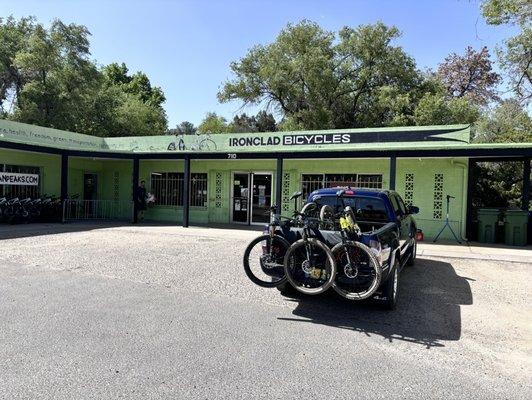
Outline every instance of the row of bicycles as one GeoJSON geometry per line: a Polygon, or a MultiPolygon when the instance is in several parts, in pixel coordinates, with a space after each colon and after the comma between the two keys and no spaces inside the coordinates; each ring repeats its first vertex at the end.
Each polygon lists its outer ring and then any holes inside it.
{"type": "Polygon", "coordinates": [[[55,222],[61,220],[62,212],[62,204],[61,199],[54,196],[45,196],[37,198],[27,198],[21,199],[17,197],[9,199],[4,197],[0,199],[0,222],[15,224],[20,224],[34,222],[55,222]]]}
{"type": "Polygon", "coordinates": [[[252,282],[263,287],[276,287],[285,292],[288,284],[303,294],[314,295],[321,294],[331,287],[343,297],[354,300],[366,299],[373,295],[381,283],[382,268],[371,248],[360,241],[362,234],[357,224],[354,211],[344,203],[345,190],[339,190],[336,194],[339,205],[338,212],[328,205],[319,205],[319,197],[306,204],[301,210],[297,212],[297,199],[303,194],[296,192],[291,198],[294,202],[294,211],[291,217],[285,217],[276,213],[276,206],[270,209],[270,221],[267,233],[254,239],[246,248],[243,261],[246,274],[252,282]]]}

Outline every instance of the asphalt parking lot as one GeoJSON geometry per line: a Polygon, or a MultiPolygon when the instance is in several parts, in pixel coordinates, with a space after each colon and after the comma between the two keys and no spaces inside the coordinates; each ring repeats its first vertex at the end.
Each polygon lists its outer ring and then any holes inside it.
{"type": "Polygon", "coordinates": [[[107,226],[74,224],[66,225],[0,226],[0,399],[188,399],[447,398],[532,399],[532,324],[530,297],[532,286],[532,250],[474,249],[475,258],[464,255],[470,251],[446,246],[422,246],[419,261],[400,276],[398,310],[386,313],[373,303],[352,303],[328,294],[321,297],[282,297],[276,289],[262,289],[247,281],[241,266],[242,250],[258,232],[232,229],[184,228],[165,226],[107,226]]]}

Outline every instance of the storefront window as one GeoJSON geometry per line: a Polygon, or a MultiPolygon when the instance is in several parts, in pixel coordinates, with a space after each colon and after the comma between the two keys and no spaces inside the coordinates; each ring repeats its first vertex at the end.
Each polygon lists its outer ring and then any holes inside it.
{"type": "Polygon", "coordinates": [[[323,174],[303,174],[301,182],[302,188],[301,190],[303,194],[303,199],[306,199],[311,192],[318,189],[323,188],[323,174]]]}
{"type": "Polygon", "coordinates": [[[190,201],[190,206],[204,207],[208,207],[207,198],[207,173],[192,173],[191,176],[190,201]]]}
{"type": "Polygon", "coordinates": [[[357,177],[357,183],[356,187],[365,188],[374,188],[381,189],[382,187],[382,175],[380,174],[358,174],[357,177]]]}
{"type": "Polygon", "coordinates": [[[21,199],[30,197],[31,198],[36,198],[40,197],[40,185],[41,171],[40,167],[27,166],[23,166],[0,164],[0,172],[7,172],[39,175],[39,185],[0,185],[0,197],[5,197],[9,199],[16,197],[21,199]]]}
{"type": "MultiPolygon", "coordinates": [[[[155,204],[165,206],[183,206],[184,173],[171,172],[155,172],[151,174],[151,192],[155,197],[155,204]]],[[[190,200],[190,206],[207,207],[207,173],[191,173],[190,200]]]]}

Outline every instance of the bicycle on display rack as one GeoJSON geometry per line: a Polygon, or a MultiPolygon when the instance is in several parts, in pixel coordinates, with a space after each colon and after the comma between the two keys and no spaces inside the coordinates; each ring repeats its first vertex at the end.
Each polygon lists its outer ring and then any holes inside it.
{"type": "Polygon", "coordinates": [[[294,200],[294,212],[292,217],[284,217],[277,213],[277,206],[272,206],[269,211],[270,215],[270,220],[267,233],[258,237],[249,243],[244,253],[243,263],[246,274],[252,282],[263,287],[275,287],[283,284],[286,280],[283,263],[286,252],[290,245],[287,239],[280,235],[283,229],[289,229],[292,225],[296,224],[296,220],[299,214],[296,209],[297,204],[297,200],[303,193],[297,192],[291,196],[290,200],[294,200]]]}
{"type": "MultiPolygon", "coordinates": [[[[333,254],[327,245],[316,237],[316,232],[320,223],[319,218],[310,217],[303,213],[298,213],[302,224],[301,238],[293,243],[286,252],[284,263],[286,278],[295,289],[305,294],[312,295],[316,295],[324,292],[333,285],[336,274],[336,265],[333,254]]],[[[314,208],[318,208],[316,204],[307,203],[305,206],[308,212],[312,212],[314,208]]]]}
{"type": "MultiPolygon", "coordinates": [[[[355,214],[349,205],[345,205],[344,200],[345,190],[341,190],[337,192],[337,198],[341,203],[341,211],[335,215],[335,219],[338,219],[340,227],[341,242],[335,245],[331,250],[337,265],[337,273],[333,285],[333,289],[342,296],[348,299],[355,300],[362,300],[368,298],[373,295],[380,285],[382,273],[382,269],[374,254],[369,247],[359,241],[361,233],[360,229],[357,224],[355,214]]],[[[320,216],[322,220],[326,219],[326,215],[332,215],[333,211],[331,207],[326,205],[320,211],[320,216]]]]}

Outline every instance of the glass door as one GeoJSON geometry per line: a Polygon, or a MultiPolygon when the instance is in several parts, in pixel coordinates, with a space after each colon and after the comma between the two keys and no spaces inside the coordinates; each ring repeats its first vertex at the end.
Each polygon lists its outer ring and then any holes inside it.
{"type": "Polygon", "coordinates": [[[96,201],[98,197],[97,190],[97,186],[98,178],[97,174],[91,173],[84,173],[83,178],[83,211],[86,218],[95,218],[97,210],[97,206],[96,201]]]}
{"type": "Polygon", "coordinates": [[[249,203],[250,173],[241,173],[235,172],[233,175],[232,202],[232,222],[248,224],[249,222],[249,203]]]}
{"type": "Polygon", "coordinates": [[[252,173],[252,185],[253,189],[252,198],[251,224],[258,223],[260,224],[268,223],[270,219],[269,213],[271,205],[272,183],[272,173],[252,173]]]}

